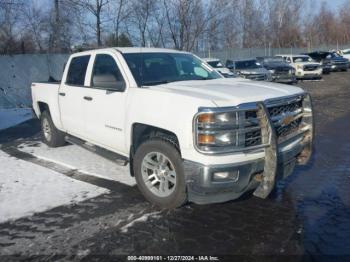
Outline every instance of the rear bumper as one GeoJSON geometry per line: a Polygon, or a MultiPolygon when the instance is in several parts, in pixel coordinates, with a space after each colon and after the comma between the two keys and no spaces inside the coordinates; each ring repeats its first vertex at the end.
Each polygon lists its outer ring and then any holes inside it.
{"type": "Polygon", "coordinates": [[[269,145],[265,149],[265,158],[257,159],[252,161],[222,165],[211,165],[209,166],[185,160],[184,166],[187,184],[188,200],[195,203],[200,204],[218,203],[236,199],[243,195],[244,193],[255,189],[254,195],[263,198],[267,197],[274,187],[276,181],[284,178],[290,175],[293,171],[296,164],[306,164],[310,157],[312,152],[313,136],[313,123],[310,123],[312,127],[310,130],[303,132],[283,142],[279,143],[269,118],[263,106],[262,107],[266,129],[266,134],[272,134],[269,140],[269,145]],[[214,177],[215,173],[222,173],[227,171],[235,176],[219,181],[214,177]]]}

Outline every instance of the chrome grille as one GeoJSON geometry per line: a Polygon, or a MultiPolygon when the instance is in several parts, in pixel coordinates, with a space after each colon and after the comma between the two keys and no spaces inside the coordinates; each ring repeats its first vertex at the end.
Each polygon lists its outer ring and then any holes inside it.
{"type": "Polygon", "coordinates": [[[244,76],[246,77],[244,78],[257,81],[262,81],[267,80],[267,75],[263,74],[248,74],[244,76]]]}
{"type": "Polygon", "coordinates": [[[276,129],[276,133],[278,137],[281,137],[286,136],[292,133],[297,131],[302,120],[302,117],[291,122],[289,125],[285,126],[277,126],[276,129]]]}
{"type": "MultiPolygon", "coordinates": [[[[277,137],[284,137],[290,135],[298,130],[302,121],[303,106],[303,102],[301,98],[300,98],[295,101],[286,101],[270,106],[267,103],[267,107],[271,118],[274,124],[277,137]],[[283,124],[283,120],[285,116],[290,116],[295,119],[286,125],[283,124]]],[[[255,131],[245,132],[245,147],[257,146],[262,144],[261,134],[261,130],[253,130],[255,131]]],[[[245,127],[250,127],[259,126],[259,122],[257,118],[257,113],[254,109],[250,111],[246,111],[245,114],[246,122],[245,127]]]]}
{"type": "Polygon", "coordinates": [[[313,71],[318,69],[318,66],[316,65],[305,65],[304,67],[304,71],[313,71]]]}
{"type": "Polygon", "coordinates": [[[281,137],[286,136],[298,130],[300,125],[302,121],[303,111],[303,103],[302,98],[299,98],[294,101],[290,101],[285,103],[281,105],[269,106],[268,104],[268,110],[276,131],[276,136],[281,137]],[[284,123],[285,117],[291,117],[289,123],[284,123]]]}
{"type": "Polygon", "coordinates": [[[269,113],[272,118],[280,115],[292,112],[294,112],[297,110],[302,108],[302,100],[300,100],[289,104],[285,104],[271,107],[268,108],[269,113]]]}
{"type": "MultiPolygon", "coordinates": [[[[246,132],[245,135],[245,147],[248,147],[260,145],[262,143],[261,134],[261,130],[253,130],[255,131],[246,132]]],[[[257,118],[257,112],[255,111],[247,111],[246,110],[245,115],[246,120],[245,127],[250,127],[259,126],[259,122],[257,118]]]]}

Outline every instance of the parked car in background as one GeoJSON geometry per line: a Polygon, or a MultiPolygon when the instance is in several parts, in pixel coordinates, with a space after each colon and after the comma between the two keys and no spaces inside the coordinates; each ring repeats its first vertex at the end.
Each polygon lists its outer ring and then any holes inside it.
{"type": "Polygon", "coordinates": [[[232,72],[226,67],[221,63],[220,59],[214,58],[204,58],[203,60],[212,67],[224,76],[224,77],[229,78],[235,77],[235,74],[232,72]]]}
{"type": "Polygon", "coordinates": [[[303,54],[309,56],[315,61],[320,63],[322,67],[322,73],[325,74],[329,74],[332,70],[332,65],[331,58],[328,56],[329,52],[325,51],[314,51],[316,52],[307,53],[303,54]]]}
{"type": "Polygon", "coordinates": [[[270,72],[266,69],[255,59],[251,59],[247,60],[243,60],[237,61],[227,60],[226,63],[226,67],[230,69],[233,73],[237,74],[237,76],[248,79],[258,81],[270,81],[272,80],[272,76],[270,72]]]}
{"type": "Polygon", "coordinates": [[[296,165],[307,163],[311,156],[313,140],[313,114],[311,97],[300,88],[272,83],[261,83],[235,78],[225,78],[206,63],[190,53],[174,50],[151,48],[108,48],[77,53],[70,56],[61,83],[32,83],[33,110],[40,120],[44,142],[51,147],[63,146],[68,141],[123,165],[130,163],[130,175],[135,177],[139,189],[150,202],[165,208],[179,207],[187,201],[203,204],[227,201],[238,198],[251,190],[256,197],[265,198],[273,191],[277,181],[290,175],[296,165]]]}
{"type": "Polygon", "coordinates": [[[289,54],[291,55],[276,55],[277,57],[281,57],[288,63],[296,70],[296,75],[297,79],[321,79],[322,77],[322,65],[319,63],[313,60],[310,56],[306,55],[295,55],[289,54]]]}
{"type": "Polygon", "coordinates": [[[342,56],[350,61],[350,49],[346,49],[342,50],[339,50],[339,52],[342,56]]]}
{"type": "Polygon", "coordinates": [[[266,69],[271,73],[272,77],[272,81],[282,83],[292,84],[297,82],[297,80],[295,74],[295,69],[290,65],[283,60],[283,58],[279,57],[275,57],[271,56],[273,57],[257,57],[257,61],[266,69]]]}
{"type": "Polygon", "coordinates": [[[308,55],[315,61],[320,62],[323,67],[323,72],[324,74],[326,69],[326,73],[332,71],[347,71],[349,62],[349,60],[343,57],[335,52],[321,51],[316,51],[306,54],[308,55]]]}

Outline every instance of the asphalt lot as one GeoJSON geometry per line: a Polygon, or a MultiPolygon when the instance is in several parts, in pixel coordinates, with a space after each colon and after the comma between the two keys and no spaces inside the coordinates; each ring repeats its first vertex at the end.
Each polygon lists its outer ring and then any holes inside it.
{"type": "Polygon", "coordinates": [[[40,140],[38,121],[32,120],[15,127],[0,132],[1,149],[12,156],[52,169],[76,179],[109,189],[110,193],[72,205],[58,207],[48,211],[14,221],[0,224],[0,255],[15,255],[23,258],[62,259],[69,260],[75,258],[90,260],[92,255],[97,255],[101,259],[116,255],[242,255],[249,259],[257,255],[282,255],[295,260],[295,255],[306,255],[311,259],[318,259],[322,255],[332,255],[325,258],[340,258],[335,256],[350,256],[350,157],[349,122],[350,112],[349,106],[350,96],[350,72],[348,73],[335,73],[324,77],[324,81],[310,82],[302,82],[297,84],[312,94],[315,111],[316,130],[315,151],[311,161],[306,167],[297,167],[294,174],[287,179],[278,183],[277,187],[268,199],[263,200],[247,195],[238,200],[221,204],[201,206],[189,204],[179,209],[171,211],[159,210],[146,202],[136,188],[112,181],[85,175],[57,164],[38,159],[32,155],[18,151],[18,144],[25,142],[34,142],[40,140]]]}

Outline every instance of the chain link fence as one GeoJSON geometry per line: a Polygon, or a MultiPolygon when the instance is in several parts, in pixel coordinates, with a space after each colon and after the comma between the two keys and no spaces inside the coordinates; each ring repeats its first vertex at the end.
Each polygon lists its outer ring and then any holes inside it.
{"type": "Polygon", "coordinates": [[[321,46],[310,48],[305,47],[297,48],[268,48],[270,47],[262,48],[237,48],[227,49],[216,51],[218,50],[195,52],[195,54],[202,58],[217,58],[224,62],[228,59],[233,60],[237,60],[255,58],[261,56],[274,56],[280,54],[299,54],[306,53],[314,51],[320,51],[339,50],[346,49],[350,48],[350,44],[348,45],[329,45],[321,46]]]}

